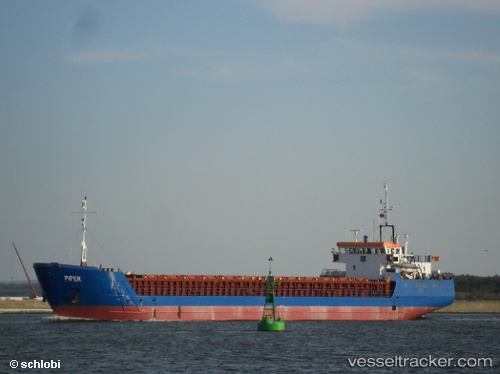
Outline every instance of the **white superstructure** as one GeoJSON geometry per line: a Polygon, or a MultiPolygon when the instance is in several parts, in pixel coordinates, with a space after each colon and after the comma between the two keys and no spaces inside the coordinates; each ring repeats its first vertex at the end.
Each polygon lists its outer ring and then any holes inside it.
{"type": "Polygon", "coordinates": [[[402,278],[417,279],[438,277],[440,273],[432,270],[432,263],[439,260],[439,257],[427,255],[416,255],[407,252],[408,244],[408,235],[406,235],[406,240],[404,246],[396,242],[399,236],[396,236],[394,225],[388,224],[388,213],[394,208],[388,204],[388,186],[384,183],[385,200],[379,202],[384,206],[380,209],[379,216],[381,223],[379,226],[380,230],[380,238],[378,242],[368,242],[368,237],[364,236],[364,242],[358,242],[357,237],[357,233],[362,230],[355,230],[355,241],[351,242],[338,242],[337,247],[332,249],[333,259],[333,263],[345,263],[345,276],[349,278],[362,278],[386,280],[386,271],[390,269],[401,274],[402,278]],[[383,229],[390,229],[390,234],[389,241],[383,241],[383,229]]]}

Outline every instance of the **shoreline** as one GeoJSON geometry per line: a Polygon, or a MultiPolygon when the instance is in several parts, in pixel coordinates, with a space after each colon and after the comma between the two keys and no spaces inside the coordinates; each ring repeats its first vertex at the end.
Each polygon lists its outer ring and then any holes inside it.
{"type": "MultiPolygon", "coordinates": [[[[47,302],[43,302],[39,299],[11,298],[5,297],[0,299],[0,314],[52,314],[52,311],[47,302]]],[[[493,314],[500,313],[500,300],[455,300],[453,304],[433,312],[434,313],[489,313],[493,314]]]]}
{"type": "Polygon", "coordinates": [[[34,299],[14,297],[0,297],[0,314],[52,314],[52,310],[48,304],[40,299],[34,299]]]}
{"type": "Polygon", "coordinates": [[[500,300],[455,300],[452,304],[448,306],[433,312],[434,313],[500,313],[500,300]]]}
{"type": "Polygon", "coordinates": [[[0,309],[0,315],[5,314],[52,314],[52,310],[50,309],[11,309],[5,308],[7,309],[0,309]]]}

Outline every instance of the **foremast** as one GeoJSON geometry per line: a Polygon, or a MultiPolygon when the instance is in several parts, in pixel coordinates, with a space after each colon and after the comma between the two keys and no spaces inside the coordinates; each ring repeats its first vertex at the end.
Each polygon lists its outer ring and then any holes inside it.
{"type": "Polygon", "coordinates": [[[87,224],[86,226],[87,213],[98,213],[96,212],[88,212],[87,209],[87,198],[86,195],[82,201],[82,210],[79,212],[73,212],[76,213],[81,213],[83,216],[81,220],[82,224],[82,232],[81,253],[81,259],[80,266],[84,266],[83,267],[87,266],[87,249],[86,240],[87,224]]]}

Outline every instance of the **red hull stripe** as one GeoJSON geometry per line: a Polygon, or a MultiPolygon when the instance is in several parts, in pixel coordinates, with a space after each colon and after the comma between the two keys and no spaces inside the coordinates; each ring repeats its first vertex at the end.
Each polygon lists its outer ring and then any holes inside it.
{"type": "MultiPolygon", "coordinates": [[[[146,307],[142,308],[130,307],[123,308],[119,307],[69,307],[59,307],[55,312],[56,316],[64,317],[103,320],[142,320],[187,321],[211,321],[260,320],[262,313],[262,307],[226,307],[222,306],[192,307],[146,307]]],[[[394,310],[390,307],[278,307],[276,313],[286,321],[301,320],[412,320],[439,308],[433,307],[399,307],[394,310]]]]}

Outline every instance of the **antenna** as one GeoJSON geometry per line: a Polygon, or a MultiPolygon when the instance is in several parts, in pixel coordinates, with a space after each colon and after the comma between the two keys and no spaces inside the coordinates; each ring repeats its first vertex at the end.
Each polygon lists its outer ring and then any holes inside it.
{"type": "Polygon", "coordinates": [[[86,195],[82,201],[82,210],[78,212],[71,212],[74,213],[78,213],[83,214],[82,223],[82,231],[83,231],[81,247],[82,250],[81,255],[81,266],[87,266],[87,256],[86,235],[86,217],[87,213],[97,213],[97,211],[95,211],[91,212],[87,211],[87,198],[86,195]]]}
{"type": "Polygon", "coordinates": [[[380,212],[379,216],[383,221],[383,225],[386,226],[388,225],[388,213],[393,210],[394,207],[389,205],[388,194],[388,184],[384,182],[384,189],[385,201],[380,200],[380,204],[382,204],[384,208],[380,208],[379,211],[380,212]]]}

